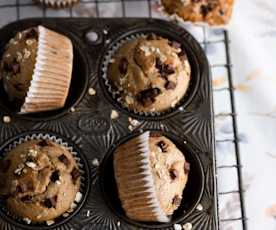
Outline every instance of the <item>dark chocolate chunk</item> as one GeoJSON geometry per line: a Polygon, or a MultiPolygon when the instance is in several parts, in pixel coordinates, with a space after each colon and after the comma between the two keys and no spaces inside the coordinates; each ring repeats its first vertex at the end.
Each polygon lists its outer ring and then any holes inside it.
{"type": "Polygon", "coordinates": [[[127,73],[128,65],[128,60],[124,57],[120,59],[119,66],[119,70],[121,74],[125,75],[127,73]]]}
{"type": "Polygon", "coordinates": [[[173,180],[175,180],[178,176],[179,175],[177,170],[175,169],[170,169],[169,174],[170,174],[170,178],[173,180]]]}
{"type": "Polygon", "coordinates": [[[71,173],[72,178],[74,185],[80,176],[80,173],[78,169],[76,168],[74,168],[71,173]]]}
{"type": "Polygon", "coordinates": [[[20,73],[20,64],[16,61],[14,61],[11,66],[12,70],[13,75],[14,74],[16,74],[20,73]]]}
{"type": "Polygon", "coordinates": [[[173,198],[172,203],[172,204],[178,207],[181,203],[181,198],[177,195],[173,198]]]}
{"type": "Polygon", "coordinates": [[[21,201],[27,203],[28,202],[32,202],[32,197],[33,196],[27,195],[23,197],[22,196],[21,201]]]}
{"type": "Polygon", "coordinates": [[[209,9],[207,5],[202,5],[201,4],[200,11],[203,17],[206,17],[209,12],[209,9]]]}
{"type": "Polygon", "coordinates": [[[38,142],[38,144],[40,147],[44,147],[49,146],[49,142],[46,140],[40,140],[42,141],[38,142]]]}
{"type": "Polygon", "coordinates": [[[57,200],[57,196],[53,196],[55,197],[48,198],[44,200],[43,205],[48,208],[50,209],[51,208],[55,208],[56,206],[57,200]]]}
{"type": "Polygon", "coordinates": [[[0,163],[0,172],[5,173],[8,171],[11,165],[11,161],[9,160],[1,160],[0,163]]]}
{"type": "Polygon", "coordinates": [[[158,58],[157,57],[155,67],[157,68],[161,76],[161,77],[166,79],[168,75],[174,74],[175,72],[174,68],[171,66],[167,64],[162,63],[162,61],[158,58]]]}
{"type": "Polygon", "coordinates": [[[164,142],[166,141],[160,141],[156,144],[162,151],[163,152],[167,152],[168,145],[164,142]]]}
{"type": "Polygon", "coordinates": [[[149,106],[155,102],[155,98],[160,94],[161,94],[161,90],[158,88],[151,88],[149,89],[144,90],[140,92],[136,95],[136,97],[137,101],[143,105],[144,106],[149,106]]]}
{"type": "Polygon", "coordinates": [[[50,178],[51,181],[54,182],[58,181],[60,177],[60,173],[59,170],[55,170],[52,174],[50,178]]]}
{"type": "Polygon", "coordinates": [[[219,13],[222,17],[225,13],[221,8],[219,11],[219,13]]]}
{"type": "Polygon", "coordinates": [[[69,166],[70,163],[68,158],[63,154],[58,157],[59,161],[60,161],[66,165],[67,166],[69,166]]]}
{"type": "Polygon", "coordinates": [[[14,84],[14,88],[18,91],[23,91],[24,89],[24,85],[20,83],[16,83],[18,84],[14,84]]]}
{"type": "Polygon", "coordinates": [[[167,81],[165,84],[165,88],[168,90],[172,90],[176,88],[176,83],[172,81],[167,81]]]}
{"type": "Polygon", "coordinates": [[[184,165],[184,173],[187,174],[189,173],[190,169],[190,164],[187,162],[185,162],[184,165]]]}
{"type": "Polygon", "coordinates": [[[181,48],[181,44],[179,42],[173,41],[169,43],[170,45],[171,46],[177,49],[181,48]]]}
{"type": "Polygon", "coordinates": [[[33,28],[32,28],[28,31],[27,32],[25,35],[25,38],[28,39],[34,39],[38,40],[38,33],[37,29],[33,28]]]}

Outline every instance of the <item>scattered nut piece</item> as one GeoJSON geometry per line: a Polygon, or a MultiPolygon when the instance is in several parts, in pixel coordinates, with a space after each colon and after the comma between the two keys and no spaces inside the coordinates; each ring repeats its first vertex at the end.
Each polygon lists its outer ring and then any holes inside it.
{"type": "Polygon", "coordinates": [[[141,122],[137,120],[130,117],[129,116],[128,120],[131,125],[135,127],[139,126],[141,123],[141,122]]]}
{"type": "Polygon", "coordinates": [[[28,218],[23,218],[23,221],[27,223],[27,224],[31,224],[31,220],[28,218]]]}
{"type": "Polygon", "coordinates": [[[89,95],[94,96],[92,95],[96,95],[96,90],[95,89],[91,87],[91,89],[90,87],[88,91],[89,95]]]}
{"type": "Polygon", "coordinates": [[[180,224],[174,224],[174,230],[182,230],[182,228],[180,224]]]}
{"type": "Polygon", "coordinates": [[[191,223],[187,223],[183,225],[183,230],[192,230],[192,224],[191,223]]]}
{"type": "Polygon", "coordinates": [[[75,199],[75,202],[79,203],[82,199],[83,195],[81,194],[83,193],[77,192],[75,199]]]}
{"type": "Polygon", "coordinates": [[[75,108],[73,107],[71,107],[70,111],[73,112],[75,112],[75,108]]]}
{"type": "Polygon", "coordinates": [[[46,221],[46,224],[49,226],[54,224],[55,222],[52,220],[48,220],[50,221],[46,221]]]}
{"type": "Polygon", "coordinates": [[[118,112],[116,110],[112,110],[111,112],[111,116],[110,116],[112,120],[115,119],[117,119],[119,116],[118,112]]]}
{"type": "Polygon", "coordinates": [[[33,162],[27,162],[25,163],[27,167],[28,166],[30,168],[34,169],[38,166],[33,162]]]}
{"type": "Polygon", "coordinates": [[[203,209],[203,208],[202,204],[198,204],[196,208],[198,211],[202,211],[203,209]]]}
{"type": "Polygon", "coordinates": [[[6,123],[10,123],[11,121],[11,117],[9,116],[4,116],[3,118],[3,122],[6,123]]]}
{"type": "Polygon", "coordinates": [[[119,220],[117,223],[118,228],[119,226],[120,228],[121,223],[119,220]]]}
{"type": "Polygon", "coordinates": [[[98,159],[96,158],[95,157],[92,161],[92,165],[96,167],[98,167],[100,164],[98,159]]]}
{"type": "Polygon", "coordinates": [[[87,217],[90,217],[90,210],[88,210],[86,214],[87,217]]]}

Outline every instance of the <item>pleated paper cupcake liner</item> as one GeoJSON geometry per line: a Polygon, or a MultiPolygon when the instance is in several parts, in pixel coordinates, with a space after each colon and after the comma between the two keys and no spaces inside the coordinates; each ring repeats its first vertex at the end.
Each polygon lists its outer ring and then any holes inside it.
{"type": "Polygon", "coordinates": [[[23,113],[41,112],[47,110],[52,110],[62,108],[66,101],[69,91],[72,73],[73,57],[73,49],[71,41],[69,39],[42,26],[38,26],[38,35],[39,33],[38,45],[36,61],[34,71],[28,92],[23,105],[22,105],[20,113],[25,114],[23,113]]]}
{"type": "Polygon", "coordinates": [[[79,0],[33,0],[36,2],[49,7],[56,8],[61,8],[73,6],[75,4],[79,2],[79,0]]]}
{"type": "Polygon", "coordinates": [[[152,175],[149,155],[150,157],[149,142],[150,132],[145,132],[145,133],[129,141],[123,148],[128,151],[117,150],[114,154],[114,165],[115,175],[119,192],[119,196],[127,216],[132,219],[139,221],[148,221],[169,222],[170,219],[161,208],[160,204],[158,200],[154,184],[154,180],[152,175]],[[124,162],[131,162],[131,166],[127,167],[124,166],[124,162]]]}

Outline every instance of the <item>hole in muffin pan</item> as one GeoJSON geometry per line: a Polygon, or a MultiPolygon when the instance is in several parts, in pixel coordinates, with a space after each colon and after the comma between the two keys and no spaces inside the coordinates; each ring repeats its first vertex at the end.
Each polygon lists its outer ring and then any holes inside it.
{"type": "MultiPolygon", "coordinates": [[[[197,92],[202,78],[204,77],[208,77],[209,73],[209,66],[208,61],[204,52],[200,45],[193,37],[190,33],[181,27],[182,33],[177,33],[174,31],[170,31],[170,28],[166,28],[166,26],[162,24],[162,28],[151,27],[145,28],[138,28],[130,30],[132,32],[127,32],[123,33],[123,35],[113,38],[111,43],[106,45],[106,49],[101,58],[101,63],[102,63],[99,67],[99,71],[100,83],[105,95],[109,101],[117,107],[117,109],[129,115],[138,119],[154,120],[159,119],[165,119],[176,114],[179,110],[187,108],[192,101],[197,92]],[[106,85],[106,80],[103,76],[108,73],[108,63],[106,63],[106,58],[108,57],[108,53],[113,50],[113,47],[129,38],[132,40],[132,38],[150,34],[154,34],[168,39],[171,41],[175,41],[181,44],[182,49],[184,49],[191,67],[191,79],[187,90],[184,96],[180,101],[175,107],[159,113],[143,113],[136,112],[123,106],[118,100],[119,96],[115,96],[110,92],[109,87],[111,87],[111,90],[117,91],[115,87],[109,82],[109,86],[106,85]]],[[[115,48],[115,52],[113,55],[117,53],[115,48]]]]}
{"type": "Polygon", "coordinates": [[[89,175],[90,175],[90,170],[87,161],[86,157],[84,155],[76,145],[69,140],[55,133],[46,131],[33,131],[31,132],[27,132],[20,134],[6,142],[0,146],[0,159],[5,156],[8,152],[9,148],[13,146],[16,142],[20,141],[25,140],[26,137],[36,137],[33,139],[45,139],[47,140],[56,137],[57,141],[56,143],[60,143],[67,144],[67,146],[72,148],[72,152],[75,153],[74,156],[75,160],[76,160],[81,172],[81,182],[80,191],[82,195],[82,199],[81,200],[74,209],[67,217],[61,216],[55,219],[53,224],[49,225],[45,222],[41,223],[33,223],[27,224],[22,218],[14,216],[7,208],[6,205],[5,200],[0,198],[0,216],[8,222],[13,224],[13,225],[23,229],[33,230],[38,229],[46,230],[49,229],[55,229],[67,222],[76,215],[77,215],[80,210],[84,204],[89,193],[90,189],[90,185],[91,183],[89,175]]]}
{"type": "Polygon", "coordinates": [[[179,138],[172,134],[167,132],[152,130],[148,130],[152,133],[157,133],[167,137],[182,151],[185,156],[186,160],[190,163],[190,170],[187,183],[185,188],[183,192],[183,198],[179,207],[173,214],[169,223],[147,222],[141,222],[132,220],[126,216],[121,204],[119,197],[115,178],[114,173],[113,160],[113,156],[114,152],[118,146],[139,135],[141,135],[141,132],[137,132],[127,136],[123,138],[115,145],[109,151],[104,158],[100,167],[100,179],[101,187],[103,194],[105,200],[110,209],[120,218],[130,224],[138,227],[145,228],[169,227],[173,224],[178,223],[185,219],[196,207],[200,200],[203,192],[204,186],[204,174],[202,165],[200,159],[189,144],[182,141],[179,138]]]}
{"type": "Polygon", "coordinates": [[[19,114],[19,108],[16,108],[8,99],[8,97],[4,89],[2,81],[0,79],[0,108],[8,114],[14,116],[23,118],[34,121],[46,120],[55,119],[66,114],[66,113],[70,112],[70,109],[78,104],[85,94],[87,89],[88,83],[88,58],[86,53],[80,45],[78,45],[82,43],[69,30],[64,30],[57,25],[48,25],[44,23],[34,23],[26,22],[15,26],[17,27],[13,29],[11,25],[4,34],[6,37],[1,37],[0,50],[0,58],[2,58],[2,54],[4,53],[4,49],[9,40],[15,36],[17,32],[19,32],[31,27],[39,25],[42,25],[52,30],[65,35],[72,41],[73,47],[73,66],[72,77],[68,96],[64,107],[57,110],[25,114],[19,114]]]}

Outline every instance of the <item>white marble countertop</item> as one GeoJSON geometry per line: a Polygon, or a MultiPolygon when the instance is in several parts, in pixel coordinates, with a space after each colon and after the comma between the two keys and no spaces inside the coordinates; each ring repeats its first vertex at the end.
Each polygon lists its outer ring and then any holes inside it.
{"type": "MultiPolygon", "coordinates": [[[[230,35],[233,67],[236,104],[243,173],[245,196],[246,211],[248,219],[248,230],[271,230],[276,229],[276,185],[273,181],[276,174],[276,143],[275,139],[276,127],[276,74],[276,42],[276,7],[275,0],[236,0],[233,18],[228,28],[230,35]]],[[[101,17],[122,16],[122,9],[120,1],[107,2],[102,0],[97,9],[95,3],[79,4],[73,8],[72,15],[77,16],[95,17],[99,13],[101,17]]],[[[240,217],[239,198],[237,194],[229,194],[219,199],[221,219],[240,217]]],[[[218,172],[218,192],[237,190],[237,174],[234,168],[218,172]]],[[[234,144],[230,143],[217,143],[217,155],[218,165],[228,165],[235,164],[234,152],[234,144]]],[[[216,139],[233,138],[233,134],[231,117],[219,115],[216,119],[216,139]]],[[[16,0],[0,0],[0,5],[12,5],[8,7],[0,8],[0,27],[18,18],[16,8],[12,6],[16,0]]],[[[228,113],[232,110],[229,105],[230,100],[228,91],[214,91],[215,114],[228,113]]],[[[148,16],[148,1],[138,1],[126,2],[126,16],[148,16]]],[[[208,56],[211,64],[225,63],[225,54],[223,44],[218,44],[208,47],[208,56]]],[[[20,18],[33,17],[43,16],[40,7],[29,5],[30,0],[19,0],[22,5],[19,10],[20,18]]],[[[224,70],[213,70],[213,89],[219,89],[227,86],[227,76],[224,70]]],[[[237,230],[242,229],[240,221],[235,222],[226,222],[221,225],[221,230],[237,230]]],[[[70,16],[70,10],[47,10],[46,16],[70,16]]],[[[200,40],[202,36],[202,28],[188,26],[187,28],[200,40]]],[[[158,2],[152,1],[153,17],[162,17],[158,11],[158,2]]],[[[210,40],[220,37],[220,32],[210,30],[208,33],[210,40]]]]}

